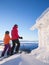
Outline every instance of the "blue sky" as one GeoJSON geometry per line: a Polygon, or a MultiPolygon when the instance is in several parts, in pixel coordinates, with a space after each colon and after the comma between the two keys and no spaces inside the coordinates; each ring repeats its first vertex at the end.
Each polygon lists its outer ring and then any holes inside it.
{"type": "Polygon", "coordinates": [[[6,30],[9,30],[11,33],[11,30],[14,24],[18,24],[19,28],[18,31],[19,29],[19,35],[23,37],[23,40],[30,40],[35,41],[33,40],[38,40],[38,31],[36,30],[32,31],[30,30],[31,26],[35,24],[36,19],[41,15],[43,11],[49,7],[49,0],[0,0],[0,39],[3,39],[4,34],[6,30]]]}

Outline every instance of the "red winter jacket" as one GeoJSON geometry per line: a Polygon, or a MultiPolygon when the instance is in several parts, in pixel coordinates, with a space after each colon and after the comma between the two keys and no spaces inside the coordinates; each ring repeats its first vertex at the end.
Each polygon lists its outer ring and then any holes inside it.
{"type": "Polygon", "coordinates": [[[15,27],[14,26],[11,32],[12,40],[15,40],[19,38],[18,31],[19,30],[15,27]]]}

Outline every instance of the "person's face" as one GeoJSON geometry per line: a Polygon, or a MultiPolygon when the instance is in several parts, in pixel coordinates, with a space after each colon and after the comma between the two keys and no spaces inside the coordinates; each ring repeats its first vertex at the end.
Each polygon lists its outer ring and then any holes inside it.
{"type": "Polygon", "coordinates": [[[15,27],[18,28],[18,26],[15,27]]]}

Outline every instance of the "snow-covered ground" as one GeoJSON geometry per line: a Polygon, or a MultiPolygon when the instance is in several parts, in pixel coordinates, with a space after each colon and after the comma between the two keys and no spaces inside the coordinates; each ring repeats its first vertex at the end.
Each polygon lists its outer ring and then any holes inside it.
{"type": "MultiPolygon", "coordinates": [[[[34,50],[30,54],[27,54],[27,53],[23,52],[21,54],[16,54],[10,57],[3,59],[2,61],[0,61],[0,65],[49,65],[49,63],[48,62],[41,61],[41,59],[39,58],[40,57],[40,53],[42,56],[44,49],[42,52],[41,50],[37,50],[38,49],[34,50]],[[41,54],[42,53],[42,54],[41,54]]],[[[2,47],[1,47],[0,54],[2,50],[2,47]]],[[[44,55],[45,56],[49,54],[44,55]]],[[[45,58],[44,59],[45,60],[45,58]]],[[[49,61],[49,59],[48,60],[49,61]]],[[[44,52],[45,53],[45,52],[44,52]]],[[[43,60],[43,59],[42,59],[43,60]]]]}
{"type": "Polygon", "coordinates": [[[42,48],[38,48],[34,50],[33,49],[31,53],[36,59],[41,61],[45,63],[49,63],[49,51],[45,50],[47,49],[42,48]]]}
{"type": "Polygon", "coordinates": [[[20,54],[16,55],[18,54],[16,54],[12,56],[1,61],[0,60],[0,65],[49,65],[48,63],[41,62],[41,61],[36,59],[35,57],[30,54],[27,54],[24,53],[20,54]]]}

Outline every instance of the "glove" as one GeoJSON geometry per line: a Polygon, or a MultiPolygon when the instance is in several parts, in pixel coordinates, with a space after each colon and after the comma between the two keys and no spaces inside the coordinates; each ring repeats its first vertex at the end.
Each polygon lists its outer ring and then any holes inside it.
{"type": "Polygon", "coordinates": [[[19,37],[19,39],[23,39],[23,37],[19,37]]]}

